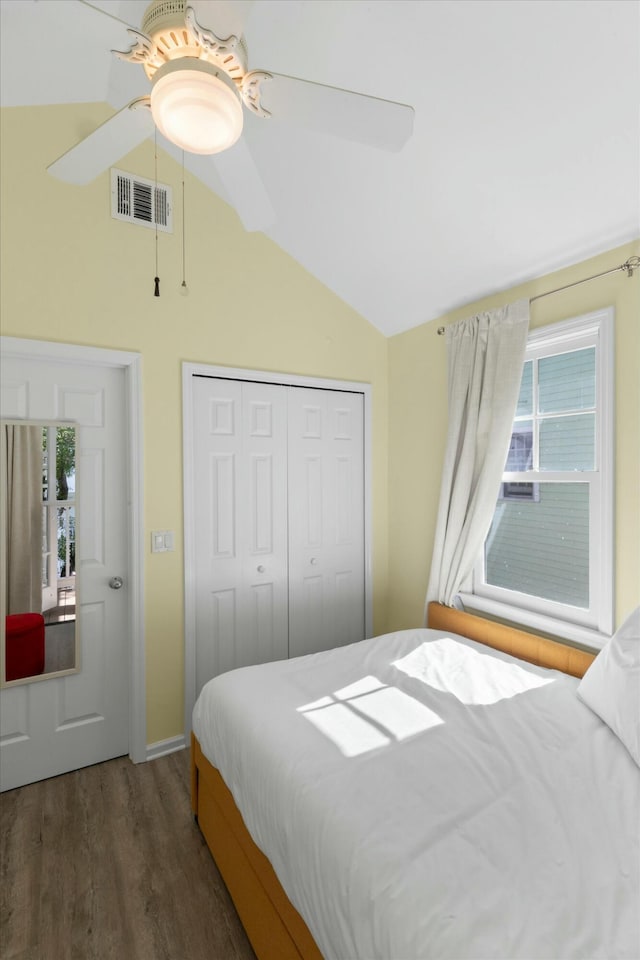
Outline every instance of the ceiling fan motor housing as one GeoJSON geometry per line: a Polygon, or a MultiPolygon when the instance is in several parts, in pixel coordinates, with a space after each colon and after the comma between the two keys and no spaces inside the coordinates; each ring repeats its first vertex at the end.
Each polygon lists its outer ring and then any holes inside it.
{"type": "Polygon", "coordinates": [[[239,87],[247,70],[247,50],[242,38],[219,38],[209,30],[200,27],[190,11],[188,0],[154,0],[145,11],[141,27],[142,33],[152,39],[154,49],[141,58],[147,77],[152,80],[157,70],[170,61],[187,57],[202,60],[222,69],[239,87]]]}

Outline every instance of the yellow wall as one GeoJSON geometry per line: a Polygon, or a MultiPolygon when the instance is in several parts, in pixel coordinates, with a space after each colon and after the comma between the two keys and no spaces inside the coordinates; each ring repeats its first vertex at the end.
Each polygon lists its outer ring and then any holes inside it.
{"type": "MultiPolygon", "coordinates": [[[[143,363],[144,445],[145,605],[148,741],[153,742],[177,735],[183,730],[183,618],[181,361],[185,360],[367,382],[373,384],[374,620],[376,632],[384,631],[387,569],[387,343],[384,337],[262,234],[246,234],[232,210],[193,179],[187,176],[187,256],[189,297],[181,297],[180,167],[161,153],[157,179],[173,185],[177,224],[173,236],[159,235],[161,298],[153,298],[155,232],[111,219],[109,173],[83,188],[62,184],[46,173],[44,167],[111,113],[103,104],[63,107],[2,110],[2,283],[1,318],[3,335],[60,341],[141,352],[143,363]],[[176,552],[150,555],[150,530],[171,528],[175,533],[176,552]]],[[[153,179],[153,142],[147,142],[118,164],[125,170],[153,179]]]]}
{"type": "MultiPolygon", "coordinates": [[[[436,328],[486,309],[568,284],[625,262],[629,256],[640,254],[640,245],[636,241],[602,255],[478,301],[389,340],[389,588],[388,629],[401,629],[421,624],[432,551],[442,463],[447,429],[446,352],[444,337],[437,337],[436,328]]],[[[615,306],[615,399],[616,403],[615,558],[616,623],[640,602],[640,272],[630,279],[620,272],[534,302],[531,307],[531,329],[580,315],[611,305],[615,306]]]]}
{"type": "MultiPolygon", "coordinates": [[[[155,233],[110,219],[108,173],[83,189],[61,184],[45,173],[45,166],[110,113],[103,104],[2,110],[2,265],[0,315],[4,335],[86,344],[140,352],[143,358],[145,542],[145,604],[148,742],[176,736],[183,730],[183,618],[181,361],[186,360],[373,383],[374,627],[377,632],[420,624],[430,562],[446,428],[446,368],[444,339],[436,336],[436,326],[523,296],[531,296],[622,262],[640,247],[631,245],[462,308],[445,317],[388,340],[261,234],[245,234],[233,211],[187,174],[187,257],[189,297],[181,298],[180,167],[161,153],[157,177],[175,188],[177,229],[173,236],[159,235],[161,298],[153,298],[155,233]],[[174,529],[176,552],[151,556],[149,549],[151,529],[174,529]]],[[[640,275],[630,280],[618,274],[534,303],[531,326],[539,326],[612,304],[616,306],[616,594],[618,619],[639,601],[640,570],[638,485],[640,476],[640,275]]],[[[122,169],[153,178],[153,145],[147,142],[118,164],[122,169]]]]}

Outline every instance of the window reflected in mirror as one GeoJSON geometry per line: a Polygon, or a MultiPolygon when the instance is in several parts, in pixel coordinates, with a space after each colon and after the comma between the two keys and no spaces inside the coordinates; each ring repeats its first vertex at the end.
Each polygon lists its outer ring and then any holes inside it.
{"type": "Polygon", "coordinates": [[[3,530],[2,645],[3,684],[21,683],[76,671],[79,666],[78,657],[76,549],[77,493],[76,426],[71,424],[2,421],[2,498],[4,506],[3,530]]]}

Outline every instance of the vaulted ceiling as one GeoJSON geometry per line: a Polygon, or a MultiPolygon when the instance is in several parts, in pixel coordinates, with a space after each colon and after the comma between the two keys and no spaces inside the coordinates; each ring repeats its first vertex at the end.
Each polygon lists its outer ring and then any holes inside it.
{"type": "MultiPolygon", "coordinates": [[[[640,235],[640,5],[634,0],[253,0],[238,0],[251,66],[411,105],[415,110],[413,135],[399,152],[388,152],[298,126],[246,116],[243,136],[274,209],[276,219],[263,232],[387,336],[403,331],[478,298],[613,247],[640,235]]],[[[109,50],[128,45],[124,25],[79,0],[2,0],[1,105],[5,106],[105,101],[117,109],[150,89],[141,67],[115,60],[109,50]]],[[[138,0],[96,0],[94,6],[138,27],[147,4],[138,0]]],[[[217,195],[229,199],[215,168],[200,157],[190,167],[217,195]]]]}

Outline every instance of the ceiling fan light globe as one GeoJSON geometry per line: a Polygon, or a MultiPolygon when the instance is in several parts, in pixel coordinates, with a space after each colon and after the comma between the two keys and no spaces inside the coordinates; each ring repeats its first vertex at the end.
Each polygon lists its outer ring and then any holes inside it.
{"type": "Polygon", "coordinates": [[[168,62],[155,73],[151,97],[151,110],[154,121],[162,134],[169,140],[185,151],[200,154],[215,154],[230,148],[239,139],[243,126],[242,102],[236,86],[227,74],[208,63],[194,59],[187,65],[183,59],[168,62]]]}

